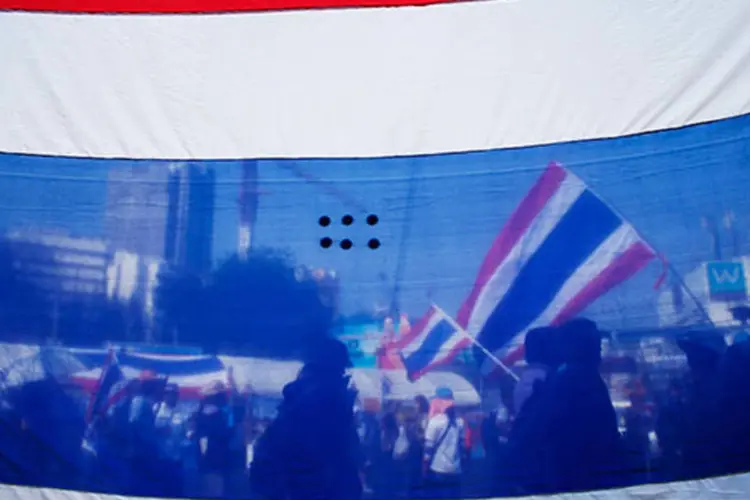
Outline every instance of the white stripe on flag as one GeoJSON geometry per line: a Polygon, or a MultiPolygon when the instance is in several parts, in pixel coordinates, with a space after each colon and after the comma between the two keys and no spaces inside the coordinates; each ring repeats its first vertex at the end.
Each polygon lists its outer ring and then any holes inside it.
{"type": "Polygon", "coordinates": [[[472,311],[466,330],[469,335],[476,337],[482,330],[487,320],[514,282],[520,271],[557,225],[560,220],[585,190],[587,186],[578,178],[567,171],[567,175],[558,189],[538,214],[527,231],[523,235],[512,249],[506,259],[497,267],[489,281],[483,288],[472,311]]]}
{"type": "Polygon", "coordinates": [[[455,334],[451,336],[451,338],[443,344],[440,351],[433,362],[446,356],[460,343],[467,339],[465,333],[459,329],[455,329],[455,334]]]}
{"type": "MultiPolygon", "coordinates": [[[[520,333],[504,348],[495,352],[496,357],[502,358],[508,352],[522,345],[526,334],[530,329],[549,325],[563,309],[582,289],[611,264],[620,255],[632,245],[640,240],[638,234],[630,224],[624,223],[605,240],[569,278],[541,315],[532,322],[527,329],[520,333]]],[[[482,367],[482,373],[488,374],[497,368],[494,362],[485,358],[482,367]]]]}

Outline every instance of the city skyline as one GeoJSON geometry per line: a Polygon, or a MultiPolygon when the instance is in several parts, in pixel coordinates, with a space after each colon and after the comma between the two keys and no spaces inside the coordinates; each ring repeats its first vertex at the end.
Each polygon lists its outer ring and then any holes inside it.
{"type": "MultiPolygon", "coordinates": [[[[213,268],[212,249],[214,236],[215,174],[213,168],[204,164],[188,163],[173,163],[169,165],[166,189],[167,205],[164,214],[165,219],[164,250],[162,257],[167,264],[205,274],[213,268]]],[[[154,216],[161,217],[160,213],[154,216]]]]}
{"type": "MultiPolygon", "coordinates": [[[[548,161],[557,160],[579,176],[600,196],[615,207],[681,273],[686,274],[713,255],[700,221],[703,216],[720,217],[730,209],[735,213],[739,242],[722,239],[747,254],[750,204],[745,192],[750,170],[750,118],[744,117],[728,121],[633,137],[466,154],[374,159],[257,160],[258,177],[257,220],[252,236],[252,246],[277,248],[291,252],[298,264],[335,270],[341,278],[342,311],[354,312],[372,309],[372,303],[389,303],[395,290],[394,280],[401,262],[400,302],[413,315],[420,315],[432,300],[453,314],[468,292],[490,243],[548,161]],[[353,240],[355,246],[347,252],[337,247],[321,249],[319,242],[324,237],[353,240]],[[381,222],[374,228],[364,223],[365,213],[377,213],[381,222]],[[365,245],[372,236],[380,239],[382,246],[374,252],[365,245]],[[334,223],[323,229],[317,222],[321,215],[329,215],[334,223]],[[340,218],[348,213],[356,219],[351,226],[340,225],[340,218]],[[300,169],[315,174],[317,181],[299,175],[300,169]],[[415,186],[412,207],[408,208],[410,184],[415,186]]],[[[0,228],[29,223],[91,235],[101,234],[107,172],[131,163],[124,160],[84,160],[5,155],[0,163],[0,184],[10,195],[0,216],[0,228]]],[[[238,251],[240,220],[239,200],[244,161],[205,161],[216,173],[212,260],[215,264],[238,251]]],[[[606,318],[625,318],[624,326],[657,324],[657,295],[652,286],[663,269],[656,264],[596,303],[589,313],[606,318]]],[[[149,162],[166,169],[170,162],[149,162]]]]}

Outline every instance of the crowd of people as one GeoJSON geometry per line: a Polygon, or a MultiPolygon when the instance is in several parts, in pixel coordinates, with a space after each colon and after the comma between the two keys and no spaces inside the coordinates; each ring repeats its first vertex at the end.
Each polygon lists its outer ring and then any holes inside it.
{"type": "MultiPolygon", "coordinates": [[[[449,388],[440,387],[435,393],[400,402],[361,401],[347,374],[350,363],[345,345],[330,338],[311,350],[296,380],[286,386],[274,419],[258,416],[252,397],[217,381],[204,388],[199,404],[186,412],[177,387],[146,371],[107,412],[98,415],[85,427],[48,414],[35,424],[7,415],[34,415],[30,407],[3,408],[1,482],[66,487],[139,496],[206,498],[249,498],[263,500],[329,500],[497,497],[601,489],[658,481],[690,479],[750,470],[750,390],[746,382],[750,368],[750,342],[738,335],[730,347],[716,331],[692,332],[679,341],[690,368],[685,379],[673,380],[665,394],[651,394],[642,387],[631,392],[629,409],[618,414],[600,372],[602,334],[593,322],[579,318],[559,327],[531,330],[525,340],[526,363],[507,403],[483,412],[457,406],[449,388]],[[10,454],[7,440],[16,440],[18,450],[32,454],[25,458],[10,454]],[[44,426],[55,429],[44,438],[39,429],[44,426]],[[62,440],[66,443],[54,450],[50,444],[62,440]]],[[[36,411],[50,399],[49,387],[11,402],[35,406],[36,411]]]]}
{"type": "Polygon", "coordinates": [[[505,479],[505,493],[522,495],[591,490],[629,486],[643,483],[695,479],[750,470],[750,456],[743,445],[750,437],[750,394],[744,382],[750,374],[750,344],[744,335],[737,335],[729,347],[723,334],[713,329],[688,332],[676,342],[687,357],[688,370],[684,377],[673,379],[664,394],[650,394],[642,385],[634,387],[629,396],[629,408],[621,415],[615,410],[609,391],[600,374],[602,334],[593,322],[578,318],[558,328],[542,328],[529,332],[525,341],[527,367],[515,389],[515,413],[499,475],[505,479]]]}

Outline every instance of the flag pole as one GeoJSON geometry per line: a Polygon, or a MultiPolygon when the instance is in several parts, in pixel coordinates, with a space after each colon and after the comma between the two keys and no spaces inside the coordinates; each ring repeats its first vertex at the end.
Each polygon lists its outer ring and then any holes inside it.
{"type": "Polygon", "coordinates": [[[406,203],[406,212],[402,228],[402,232],[399,246],[390,307],[390,314],[395,317],[402,312],[400,301],[401,284],[405,270],[405,261],[408,248],[407,244],[411,234],[413,212],[414,210],[414,202],[418,180],[417,175],[419,168],[419,162],[412,159],[406,203]]]}
{"type": "Polygon", "coordinates": [[[433,303],[433,306],[452,326],[469,340],[487,356],[491,360],[495,363],[507,374],[517,382],[520,380],[519,376],[497,357],[486,348],[457,323],[454,319],[438,306],[433,303]]]}

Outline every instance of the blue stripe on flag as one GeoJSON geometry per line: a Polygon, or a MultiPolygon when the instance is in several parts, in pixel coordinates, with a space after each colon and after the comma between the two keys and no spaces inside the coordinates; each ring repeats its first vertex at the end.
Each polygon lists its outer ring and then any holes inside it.
{"type": "MultiPolygon", "coordinates": [[[[565,283],[595,250],[622,224],[621,219],[589,190],[585,190],[573,204],[516,277],[512,285],[487,320],[479,336],[480,342],[491,351],[502,348],[516,335],[526,329],[546,309],[565,283]]],[[[481,352],[476,352],[480,359],[484,356],[481,352]]]]}
{"type": "Polygon", "coordinates": [[[424,341],[414,352],[404,357],[404,366],[409,374],[413,374],[422,371],[432,363],[441,354],[442,348],[449,339],[458,333],[448,321],[441,320],[431,328],[424,341]]]}
{"type": "Polygon", "coordinates": [[[150,370],[160,375],[173,376],[188,376],[219,371],[225,368],[219,358],[215,356],[210,356],[198,357],[187,359],[171,358],[167,356],[162,358],[146,357],[124,353],[119,355],[120,362],[121,366],[125,366],[139,370],[150,370]]]}

